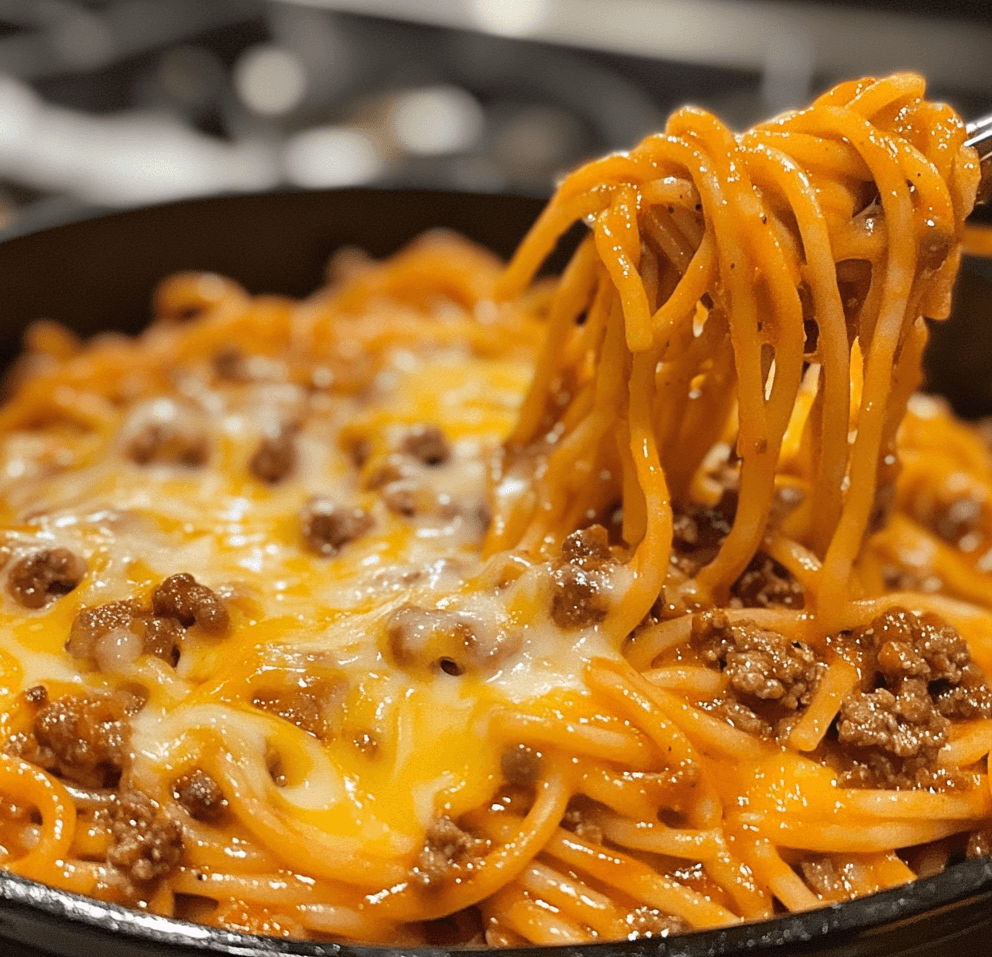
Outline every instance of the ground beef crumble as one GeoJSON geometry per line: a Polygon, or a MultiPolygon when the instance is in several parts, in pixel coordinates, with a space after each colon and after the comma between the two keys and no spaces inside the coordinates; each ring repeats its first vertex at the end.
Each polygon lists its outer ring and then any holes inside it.
{"type": "Polygon", "coordinates": [[[957,631],[934,615],[918,615],[901,608],[892,608],[851,634],[848,640],[862,647],[865,661],[862,686],[843,702],[835,726],[837,748],[827,753],[827,758],[838,770],[842,785],[882,788],[953,787],[957,778],[939,765],[939,752],[947,741],[952,720],[992,716],[992,693],[957,631]]]}
{"type": "Polygon", "coordinates": [[[5,750],[71,782],[86,787],[112,787],[116,785],[129,758],[130,725],[124,695],[66,695],[43,705],[35,715],[29,731],[16,734],[7,740],[5,750]]]}
{"type": "Polygon", "coordinates": [[[449,459],[451,451],[447,441],[441,429],[434,425],[423,424],[412,427],[403,437],[401,444],[401,451],[427,466],[434,467],[445,464],[449,459]]]}
{"type": "MultiPolygon", "coordinates": [[[[731,529],[737,509],[737,491],[729,486],[715,505],[707,506],[692,502],[675,507],[673,518],[672,563],[685,577],[693,577],[715,557],[731,529]]],[[[801,609],[804,605],[803,589],[783,565],[763,552],[759,551],[731,587],[730,607],[762,607],[781,606],[801,609]]],[[[786,489],[780,492],[769,526],[773,525],[795,505],[793,490],[786,489]]]]}
{"type": "Polygon", "coordinates": [[[109,666],[109,657],[104,648],[105,643],[120,644],[132,635],[138,646],[134,651],[150,654],[163,660],[175,667],[180,657],[184,629],[177,619],[153,615],[151,610],[132,600],[122,600],[82,609],[73,622],[66,645],[67,652],[84,666],[104,670],[109,666]]]}
{"type": "Polygon", "coordinates": [[[150,654],[163,660],[174,667],[178,664],[187,630],[195,626],[198,632],[213,636],[223,635],[229,627],[229,614],[222,600],[211,589],[199,584],[190,574],[180,573],[164,580],[153,590],[150,601],[134,599],[113,601],[81,610],[74,620],[65,646],[68,653],[83,666],[107,672],[141,654],[150,654]]]}
{"type": "Polygon", "coordinates": [[[476,836],[458,826],[450,817],[442,816],[434,821],[428,830],[425,843],[410,874],[411,881],[424,888],[436,888],[469,874],[481,864],[491,845],[488,840],[476,836]]]}
{"type": "Polygon", "coordinates": [[[690,640],[704,662],[718,666],[730,683],[731,695],[714,708],[733,725],[751,733],[778,733],[790,726],[793,714],[809,703],[823,667],[810,648],[803,643],[746,621],[731,623],[726,613],[720,609],[696,614],[692,620],[690,640]]]}
{"type": "Polygon", "coordinates": [[[924,681],[917,679],[908,679],[899,682],[897,694],[883,687],[871,692],[855,694],[845,700],[841,708],[838,723],[838,739],[841,744],[849,744],[858,749],[873,749],[901,759],[920,758],[932,762],[947,739],[949,721],[935,711],[924,681]]]}
{"type": "Polygon", "coordinates": [[[284,480],[295,470],[297,463],[296,433],[297,429],[295,425],[284,425],[275,434],[263,436],[248,462],[248,470],[254,477],[267,484],[274,485],[284,480]]]}
{"type": "Polygon", "coordinates": [[[992,856],[992,830],[988,829],[983,829],[970,834],[966,844],[965,853],[967,858],[984,857],[992,856]]]}
{"type": "Polygon", "coordinates": [[[562,562],[552,571],[551,617],[555,624],[567,630],[589,627],[604,620],[609,610],[609,587],[608,569],[614,562],[609,546],[607,529],[600,525],[594,525],[570,534],[562,544],[562,562]]]}
{"type": "Polygon", "coordinates": [[[731,529],[737,505],[737,491],[726,489],[715,506],[706,506],[691,502],[675,508],[673,518],[672,562],[686,577],[694,577],[702,567],[715,557],[723,541],[731,529]]]}
{"type": "Polygon", "coordinates": [[[163,400],[136,411],[131,434],[125,445],[124,454],[137,465],[146,466],[163,464],[190,467],[202,466],[207,462],[210,452],[210,439],[205,419],[199,410],[171,400],[163,400]]]}
{"type": "Polygon", "coordinates": [[[364,509],[340,504],[325,496],[315,496],[304,505],[299,516],[302,537],[307,550],[322,557],[333,557],[347,544],[359,538],[373,527],[373,519],[364,509]]]}
{"type": "Polygon", "coordinates": [[[167,816],[161,807],[150,798],[136,791],[126,791],[118,797],[110,812],[111,845],[107,853],[107,862],[125,873],[130,882],[140,885],[147,885],[167,875],[179,865],[183,851],[183,833],[181,824],[167,816]]]}
{"type": "Polygon", "coordinates": [[[194,819],[207,823],[216,823],[224,817],[229,806],[221,788],[214,778],[201,769],[197,768],[191,772],[177,779],[173,784],[172,792],[175,799],[194,819]]]}
{"type": "Polygon", "coordinates": [[[334,735],[336,723],[335,718],[343,691],[343,684],[325,679],[310,677],[300,686],[263,688],[253,693],[252,702],[254,707],[276,715],[322,741],[329,741],[334,735]]]}
{"type": "Polygon", "coordinates": [[[802,588],[788,570],[777,561],[764,553],[759,551],[731,588],[731,597],[729,603],[732,607],[763,608],[778,606],[799,609],[804,607],[804,593],[802,588]]]}
{"type": "Polygon", "coordinates": [[[385,621],[384,649],[393,662],[410,674],[425,678],[446,675],[450,677],[489,673],[516,645],[516,639],[499,629],[485,627],[480,621],[461,612],[427,608],[406,604],[393,611],[385,621]]]}
{"type": "Polygon", "coordinates": [[[40,609],[53,600],[74,590],[87,572],[87,562],[67,548],[57,547],[35,551],[21,558],[12,565],[8,573],[7,586],[9,592],[19,604],[30,609],[40,609]]]}
{"type": "Polygon", "coordinates": [[[524,744],[519,744],[506,749],[501,756],[501,770],[504,778],[509,784],[523,788],[532,788],[540,778],[542,766],[542,758],[541,753],[524,744]]]}
{"type": "Polygon", "coordinates": [[[216,635],[227,631],[230,623],[228,611],[221,599],[209,588],[198,583],[193,576],[187,573],[179,573],[166,579],[157,586],[152,595],[152,607],[155,615],[166,618],[175,618],[186,629],[196,626],[198,630],[204,633],[216,635]]]}

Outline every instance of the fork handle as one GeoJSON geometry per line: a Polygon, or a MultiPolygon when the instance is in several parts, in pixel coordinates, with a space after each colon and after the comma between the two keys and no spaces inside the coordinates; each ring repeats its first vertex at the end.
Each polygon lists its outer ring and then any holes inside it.
{"type": "Polygon", "coordinates": [[[974,147],[978,152],[981,168],[981,177],[976,197],[976,205],[980,204],[985,205],[992,199],[992,114],[967,124],[968,138],[964,145],[974,147]]]}

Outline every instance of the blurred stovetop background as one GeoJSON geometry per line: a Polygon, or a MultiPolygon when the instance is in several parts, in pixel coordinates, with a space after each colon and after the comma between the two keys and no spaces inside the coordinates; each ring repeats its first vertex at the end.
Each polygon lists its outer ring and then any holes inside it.
{"type": "Polygon", "coordinates": [[[736,128],[797,104],[841,78],[908,68],[928,75],[932,91],[972,117],[992,110],[992,5],[986,0],[928,2],[800,2],[793,0],[222,0],[0,0],[0,234],[8,235],[104,209],[148,204],[199,195],[284,188],[369,185],[431,187],[546,194],[560,173],[589,156],[632,145],[685,101],[714,109],[736,128]]]}

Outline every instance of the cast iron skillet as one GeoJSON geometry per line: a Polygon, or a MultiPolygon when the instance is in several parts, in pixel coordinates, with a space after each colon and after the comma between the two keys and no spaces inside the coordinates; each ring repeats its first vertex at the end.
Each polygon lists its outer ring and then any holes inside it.
{"type": "MultiPolygon", "coordinates": [[[[84,335],[107,329],[135,331],[147,321],[150,290],[161,277],[181,269],[214,270],[238,279],[251,291],[303,295],[319,286],[328,254],[341,246],[357,245],[377,256],[388,254],[427,228],[454,228],[506,256],[541,209],[538,200],[489,195],[379,190],[352,190],[217,198],[169,205],[80,222],[0,242],[0,364],[15,357],[25,325],[38,317],[57,319],[84,335]]],[[[974,859],[899,889],[808,913],[668,939],[506,952],[521,957],[711,957],[757,953],[772,957],[911,957],[946,957],[987,952],[992,934],[992,859],[974,859]]],[[[378,948],[288,941],[229,933],[139,913],[0,873],[0,955],[6,957],[200,957],[219,953],[247,957],[442,957],[446,951],[378,948]]],[[[992,316],[992,272],[970,263],[962,281],[959,314],[937,334],[929,360],[932,382],[948,395],[960,414],[992,414],[992,361],[988,331],[992,316]]]]}

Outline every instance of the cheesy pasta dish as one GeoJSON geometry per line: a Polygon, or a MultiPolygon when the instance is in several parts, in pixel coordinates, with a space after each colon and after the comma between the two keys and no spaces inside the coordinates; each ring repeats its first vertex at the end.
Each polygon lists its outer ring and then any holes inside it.
{"type": "Polygon", "coordinates": [[[662,936],[775,916],[893,887],[992,849],[992,454],[982,434],[918,391],[928,318],[944,319],[981,170],[955,112],[925,99],[923,80],[910,74],[841,84],[808,107],[735,135],[710,113],[686,107],[635,149],[592,162],[568,175],[508,266],[454,234],[430,233],[382,263],[346,249],[332,260],[327,286],[303,301],[254,295],[216,274],[176,274],[155,291],[153,324],[136,339],[108,333],[84,344],[50,321],[33,325],[0,413],[0,869],[70,891],[202,924],[265,935],[389,944],[504,947],[662,936]],[[579,220],[589,227],[560,279],[534,278],[562,235],[579,220]]]}

